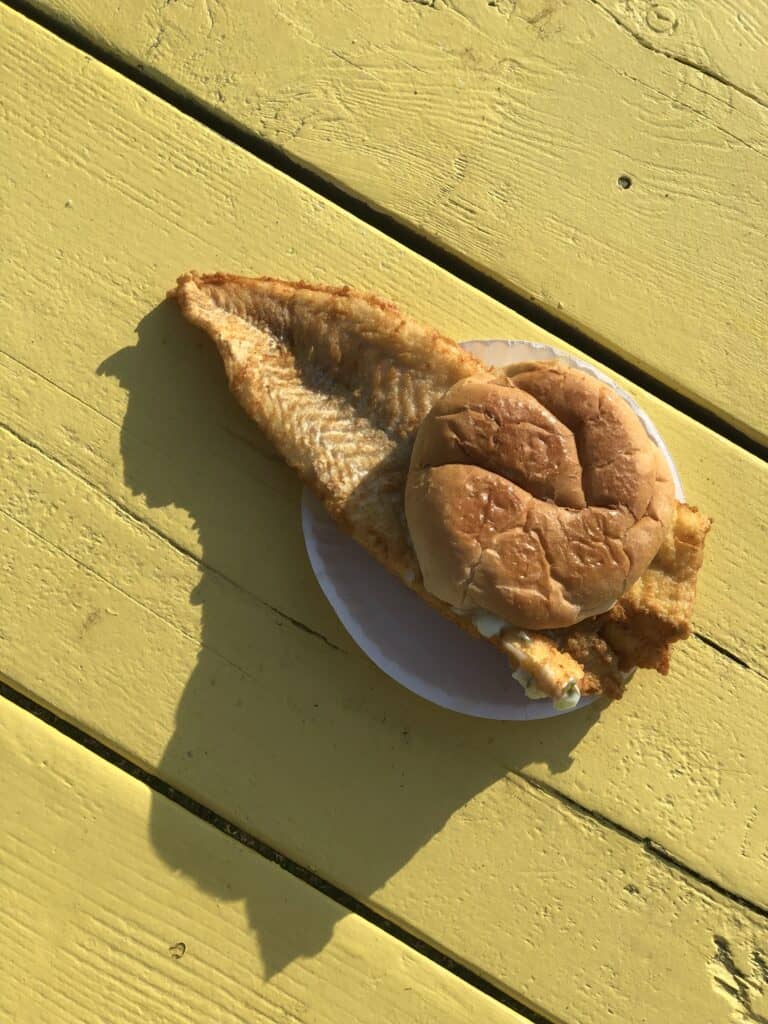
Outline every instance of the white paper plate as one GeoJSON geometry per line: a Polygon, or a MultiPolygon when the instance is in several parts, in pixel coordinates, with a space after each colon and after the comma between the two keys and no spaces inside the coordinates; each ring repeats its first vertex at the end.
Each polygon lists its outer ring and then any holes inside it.
{"type": "MultiPolygon", "coordinates": [[[[302,524],[308,556],[321,587],[347,631],[366,654],[386,674],[420,696],[447,709],[478,717],[501,720],[529,720],[553,717],[569,712],[556,710],[549,700],[529,701],[511,674],[508,658],[491,646],[471,637],[436,612],[373,559],[362,547],[340,531],[313,496],[305,489],[302,501],[302,524]]],[[[463,347],[490,366],[503,366],[527,360],[556,359],[583,370],[608,384],[629,403],[642,421],[648,433],[667,458],[675,483],[677,499],[684,500],[681,482],[666,446],[648,416],[637,405],[632,398],[603,373],[570,355],[537,342],[488,340],[465,342],[463,347]]],[[[585,697],[572,710],[582,709],[597,698],[585,697]]]]}

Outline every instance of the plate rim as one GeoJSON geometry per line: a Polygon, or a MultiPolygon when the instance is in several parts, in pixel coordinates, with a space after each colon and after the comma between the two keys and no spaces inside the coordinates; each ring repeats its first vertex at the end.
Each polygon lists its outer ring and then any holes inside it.
{"type": "MultiPolygon", "coordinates": [[[[340,595],[335,580],[319,550],[317,511],[327,517],[333,528],[344,534],[338,524],[334,523],[308,488],[302,490],[301,511],[302,531],[306,550],[312,570],[325,596],[343,627],[362,652],[385,674],[395,682],[425,701],[452,712],[486,720],[509,721],[534,721],[558,717],[583,709],[600,699],[601,695],[586,695],[572,708],[556,709],[551,701],[530,701],[524,708],[533,714],[502,714],[456,706],[428,695],[420,685],[422,677],[413,673],[405,666],[397,664],[398,674],[393,674],[388,664],[384,666],[376,656],[380,651],[382,659],[387,657],[366,631],[363,621],[352,613],[347,603],[340,595]]],[[[476,339],[460,342],[462,348],[500,344],[511,348],[516,345],[524,346],[530,351],[551,353],[551,357],[585,371],[607,384],[625,400],[640,418],[647,433],[664,454],[671,471],[678,500],[684,501],[682,485],[677,469],[662,437],[648,415],[624,389],[601,370],[566,352],[545,343],[518,339],[476,339]]],[[[520,711],[520,702],[507,706],[507,711],[520,711]]]]}

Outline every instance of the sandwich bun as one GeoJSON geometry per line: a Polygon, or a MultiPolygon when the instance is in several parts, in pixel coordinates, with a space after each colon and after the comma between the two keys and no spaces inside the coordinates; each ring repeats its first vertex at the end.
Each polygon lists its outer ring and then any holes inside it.
{"type": "Polygon", "coordinates": [[[503,370],[479,374],[458,382],[434,405],[418,429],[406,487],[406,518],[427,591],[458,609],[485,609],[516,627],[539,630],[566,627],[609,610],[642,573],[659,550],[675,506],[674,486],[667,462],[629,405],[608,386],[587,373],[554,361],[515,364],[503,370]]]}

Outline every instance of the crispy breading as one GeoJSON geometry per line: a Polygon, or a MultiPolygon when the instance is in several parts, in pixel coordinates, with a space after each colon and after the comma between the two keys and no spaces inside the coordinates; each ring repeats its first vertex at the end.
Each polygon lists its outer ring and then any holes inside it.
{"type": "MultiPolygon", "coordinates": [[[[172,294],[188,319],[211,335],[221,353],[232,392],[338,523],[400,579],[446,617],[475,636],[480,636],[469,617],[458,614],[424,590],[404,513],[405,485],[415,436],[421,422],[438,399],[458,380],[486,371],[484,365],[435,330],[403,316],[394,305],[350,289],[271,279],[189,273],[180,277],[172,294]]],[[[577,679],[582,693],[602,693],[615,698],[622,695],[625,665],[650,663],[664,672],[670,642],[688,635],[696,578],[709,521],[694,510],[678,505],[671,529],[649,568],[607,616],[552,633],[532,631],[524,656],[501,635],[490,640],[531,674],[543,691],[559,696],[571,680],[577,679]]]]}
{"type": "Polygon", "coordinates": [[[674,518],[660,549],[648,569],[612,609],[601,632],[618,656],[620,668],[626,669],[634,665],[655,669],[663,675],[669,671],[670,644],[687,638],[691,631],[691,620],[698,572],[702,564],[705,538],[711,526],[711,520],[693,507],[678,503],[674,518]]]}
{"type": "Polygon", "coordinates": [[[192,273],[180,277],[173,294],[187,318],[211,334],[223,359],[232,392],[288,462],[318,496],[332,516],[391,570],[402,576],[419,571],[403,519],[405,481],[416,430],[436,400],[459,379],[485,370],[481,363],[435,330],[404,317],[395,306],[352,290],[262,278],[251,279],[222,274],[204,275],[192,273]]]}
{"type": "Polygon", "coordinates": [[[501,645],[508,654],[513,668],[521,669],[533,678],[539,690],[553,697],[560,697],[571,682],[579,684],[581,693],[592,692],[600,692],[597,688],[588,691],[583,666],[567,650],[559,648],[549,635],[542,632],[523,632],[514,629],[504,630],[501,636],[501,645]]]}

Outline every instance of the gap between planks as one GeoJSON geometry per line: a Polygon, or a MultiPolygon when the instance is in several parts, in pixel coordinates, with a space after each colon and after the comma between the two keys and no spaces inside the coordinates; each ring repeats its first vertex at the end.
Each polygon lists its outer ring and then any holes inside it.
{"type": "Polygon", "coordinates": [[[197,121],[224,139],[301,184],[329,202],[470,286],[502,304],[622,376],[680,412],[768,463],[768,447],[727,422],[715,413],[613,352],[590,336],[472,265],[454,252],[427,239],[386,212],[376,209],[290,157],[278,147],[238,125],[182,89],[154,79],[150,74],[90,39],[82,32],[52,14],[39,10],[25,0],[6,0],[5,5],[80,51],[95,59],[181,113],[197,121]]]}
{"type": "MultiPolygon", "coordinates": [[[[320,640],[333,650],[344,650],[322,633],[261,598],[236,580],[199,557],[154,524],[139,516],[127,506],[116,499],[105,490],[92,482],[29,438],[22,435],[0,418],[0,430],[34,451],[63,472],[73,477],[90,488],[120,514],[156,536],[201,570],[217,577],[291,625],[320,640]]],[[[735,655],[711,642],[721,654],[758,675],[762,674],[735,655]]],[[[28,525],[10,516],[23,529],[30,530],[28,525]]],[[[95,571],[90,567],[78,561],[80,567],[89,572],[95,571]]],[[[229,661],[223,652],[216,651],[224,660],[229,661]]],[[[58,549],[67,557],[75,558],[64,550],[58,549]]],[[[120,591],[127,597],[132,598],[128,591],[120,591]]],[[[101,578],[109,586],[114,586],[109,580],[101,578]]],[[[94,410],[98,415],[102,415],[98,410],[94,410]]]]}
{"type": "MultiPolygon", "coordinates": [[[[334,885],[237,826],[232,822],[147,771],[82,730],[26,696],[0,677],[0,697],[25,711],[110,764],[254,852],[268,860],[338,904],[386,933],[480,992],[519,1014],[532,1024],[553,1024],[552,1019],[542,1015],[435,947],[420,939],[334,885]]],[[[749,902],[738,900],[749,908],[749,902]]]]}
{"type": "MultiPolygon", "coordinates": [[[[525,1015],[536,1024],[550,1024],[547,1020],[508,995],[504,991],[433,946],[418,938],[344,891],[239,827],[230,821],[117,752],[85,731],[23,693],[21,686],[0,673],[0,698],[6,699],[182,807],[276,864],[349,910],[364,918],[484,993],[525,1015]]],[[[617,823],[595,810],[589,809],[547,784],[513,772],[521,781],[560,803],[578,815],[618,834],[688,879],[768,921],[768,910],[733,892],[683,863],[661,845],[617,823]]]]}
{"type": "MultiPolygon", "coordinates": [[[[223,580],[293,626],[320,640],[334,650],[344,650],[322,633],[270,603],[247,589],[233,578],[210,564],[149,521],[141,517],[92,481],[82,476],[72,467],[62,462],[53,455],[0,419],[0,431],[4,431],[16,440],[32,449],[45,459],[92,489],[103,499],[121,514],[167,543],[184,558],[190,560],[202,571],[210,573],[223,580]]],[[[764,679],[768,680],[768,676],[760,669],[698,630],[694,630],[691,635],[730,661],[764,679]]],[[[227,660],[222,652],[217,652],[227,660]]]]}

